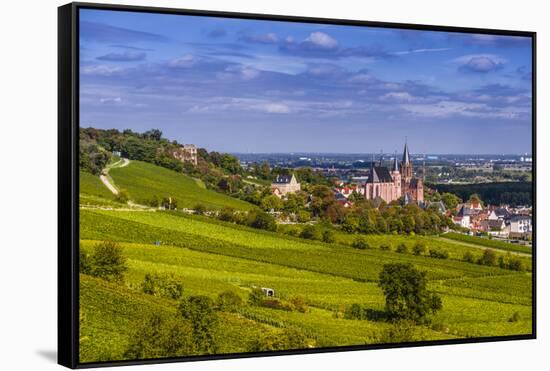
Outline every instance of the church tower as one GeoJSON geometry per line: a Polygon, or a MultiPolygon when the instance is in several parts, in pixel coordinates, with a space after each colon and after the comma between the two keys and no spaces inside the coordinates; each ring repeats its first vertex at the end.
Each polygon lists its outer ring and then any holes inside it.
{"type": "Polygon", "coordinates": [[[401,162],[401,169],[402,187],[402,191],[404,194],[407,190],[411,180],[413,176],[412,162],[410,158],[407,142],[405,142],[404,150],[403,154],[403,158],[401,162]]]}
{"type": "Polygon", "coordinates": [[[400,198],[402,193],[401,191],[402,187],[401,180],[401,175],[397,158],[397,154],[394,154],[394,159],[391,174],[392,178],[394,182],[393,193],[394,191],[393,200],[398,199],[400,198]]]}

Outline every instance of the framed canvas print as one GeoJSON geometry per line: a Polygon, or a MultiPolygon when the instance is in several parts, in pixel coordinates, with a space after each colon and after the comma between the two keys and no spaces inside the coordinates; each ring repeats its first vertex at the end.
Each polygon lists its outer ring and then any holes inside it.
{"type": "Polygon", "coordinates": [[[536,338],[535,152],[535,32],[530,32],[205,11],[74,3],[59,7],[59,363],[72,368],[352,350],[525,339],[536,338]]]}

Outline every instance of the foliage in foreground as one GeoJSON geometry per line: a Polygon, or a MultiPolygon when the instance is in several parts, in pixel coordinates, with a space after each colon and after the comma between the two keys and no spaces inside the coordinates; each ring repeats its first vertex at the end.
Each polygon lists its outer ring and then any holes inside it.
{"type": "Polygon", "coordinates": [[[104,279],[108,281],[119,281],[123,280],[124,273],[128,270],[126,259],[123,254],[123,249],[116,242],[110,241],[105,241],[94,245],[92,254],[88,254],[80,247],[80,258],[79,262],[80,272],[104,279]]]}
{"type": "Polygon", "coordinates": [[[130,341],[127,349],[124,354],[125,359],[141,359],[171,357],[194,354],[196,350],[194,341],[192,335],[192,328],[189,322],[181,320],[177,318],[164,318],[157,314],[152,314],[149,318],[142,322],[138,326],[130,337],[130,341]]]}
{"type": "Polygon", "coordinates": [[[215,310],[213,301],[208,296],[191,296],[181,301],[178,309],[182,318],[191,322],[192,326],[193,339],[196,349],[202,353],[211,354],[216,352],[217,347],[215,339],[215,335],[216,329],[219,324],[219,319],[215,310]]]}
{"type": "Polygon", "coordinates": [[[392,263],[384,265],[379,277],[379,287],[383,290],[385,297],[385,310],[389,318],[395,320],[411,320],[419,323],[426,321],[429,314],[433,314],[442,309],[442,300],[438,295],[427,290],[427,284],[426,273],[418,270],[410,263],[392,263]]]}

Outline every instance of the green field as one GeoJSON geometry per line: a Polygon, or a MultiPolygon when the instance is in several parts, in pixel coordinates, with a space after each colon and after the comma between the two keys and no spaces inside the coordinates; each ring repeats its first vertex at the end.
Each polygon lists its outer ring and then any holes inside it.
{"type": "Polygon", "coordinates": [[[80,206],[95,206],[118,207],[125,206],[117,202],[114,195],[109,190],[101,181],[99,177],[84,171],[80,171],[79,183],[80,189],[80,206]]]}
{"type": "MultiPolygon", "coordinates": [[[[231,290],[246,300],[252,286],[273,288],[278,298],[285,299],[298,295],[304,298],[311,309],[305,313],[245,305],[236,313],[220,312],[222,323],[218,335],[221,353],[247,352],[254,340],[263,333],[292,327],[300,329],[315,347],[379,343],[391,325],[383,321],[342,319],[338,312],[355,302],[378,312],[384,308],[384,297],[377,285],[378,274],[386,262],[409,262],[428,273],[429,287],[441,295],[444,308],[435,315],[431,325],[415,326],[414,340],[425,340],[525,334],[531,334],[531,273],[513,271],[467,263],[453,258],[467,250],[480,255],[482,249],[435,237],[419,237],[429,245],[447,249],[453,255],[448,259],[438,259],[377,249],[357,250],[350,247],[341,235],[335,244],[327,244],[249,228],[202,217],[167,212],[88,210],[81,210],[81,249],[88,252],[97,241],[108,240],[119,241],[130,266],[123,284],[114,284],[84,275],[81,280],[81,362],[121,359],[134,325],[153,313],[169,316],[174,314],[178,302],[140,293],[138,289],[146,273],[170,273],[182,279],[185,295],[204,295],[214,298],[223,291],[231,290]],[[520,316],[517,322],[508,321],[515,312],[520,316]],[[154,246],[157,240],[161,241],[161,246],[154,246]]],[[[409,237],[381,235],[369,237],[369,243],[377,247],[380,243],[396,244],[403,241],[412,244],[409,237]]]]}
{"type": "MultiPolygon", "coordinates": [[[[336,243],[348,245],[352,245],[354,241],[360,238],[364,240],[373,248],[378,248],[382,245],[388,245],[393,251],[400,244],[407,246],[410,254],[415,244],[420,243],[424,244],[427,250],[446,250],[449,254],[449,259],[458,260],[462,260],[465,253],[469,252],[476,258],[482,255],[483,251],[487,248],[493,248],[497,256],[505,256],[510,252],[519,252],[525,255],[519,256],[527,270],[531,270],[532,262],[532,258],[526,255],[525,246],[518,246],[498,241],[483,240],[479,238],[471,237],[475,239],[466,241],[452,239],[445,237],[455,234],[449,233],[438,236],[400,235],[392,235],[389,239],[387,235],[373,234],[367,235],[351,234],[341,231],[334,232],[336,243]],[[487,242],[498,242],[506,245],[505,248],[493,245],[487,246],[482,243],[487,242]],[[517,251],[513,248],[519,248],[517,251]]],[[[283,232],[297,228],[302,229],[296,225],[285,225],[279,226],[279,230],[283,232]]],[[[531,248],[527,248],[529,252],[531,248]]]]}
{"type": "Polygon", "coordinates": [[[170,197],[177,200],[177,208],[194,208],[197,204],[201,204],[210,209],[220,209],[224,207],[230,207],[239,210],[249,210],[256,207],[248,203],[214,191],[206,189],[202,181],[194,179],[183,174],[144,162],[136,161],[131,161],[129,165],[124,167],[117,167],[110,169],[109,174],[116,184],[117,188],[127,190],[131,200],[139,204],[148,204],[154,197],[159,198],[170,197]]]}
{"type": "Polygon", "coordinates": [[[484,246],[490,248],[501,250],[516,252],[527,254],[532,254],[532,247],[528,246],[513,244],[507,242],[495,240],[491,240],[487,238],[475,237],[457,233],[446,233],[441,237],[453,240],[467,243],[471,244],[484,246]]]}

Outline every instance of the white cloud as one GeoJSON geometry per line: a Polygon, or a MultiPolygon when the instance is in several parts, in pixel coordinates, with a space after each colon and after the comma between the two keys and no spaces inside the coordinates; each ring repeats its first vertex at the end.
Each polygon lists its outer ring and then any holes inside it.
{"type": "Polygon", "coordinates": [[[108,98],[100,98],[100,103],[105,104],[114,103],[118,103],[122,102],[122,101],[121,97],[110,97],[108,98]]]}
{"type": "Polygon", "coordinates": [[[387,93],[380,97],[380,100],[384,101],[401,102],[411,102],[415,100],[415,96],[414,98],[410,93],[406,92],[389,92],[391,93],[387,93]]]}
{"type": "Polygon", "coordinates": [[[248,66],[244,66],[241,65],[237,66],[230,66],[225,68],[225,72],[218,73],[218,78],[222,79],[239,78],[245,80],[250,80],[254,79],[260,75],[261,71],[255,68],[248,66]]]}
{"type": "Polygon", "coordinates": [[[320,47],[328,49],[332,49],[337,47],[338,46],[338,42],[333,38],[327,34],[322,32],[314,32],[309,35],[309,37],[304,41],[308,41],[320,47]]]}
{"type": "Polygon", "coordinates": [[[245,67],[240,70],[242,78],[246,80],[250,80],[255,78],[260,75],[260,71],[257,70],[253,68],[247,67],[245,67]]]}
{"type": "Polygon", "coordinates": [[[264,106],[265,111],[269,113],[272,113],[285,114],[290,112],[290,108],[287,105],[279,103],[269,103],[264,106]]]}
{"type": "Polygon", "coordinates": [[[196,60],[193,55],[189,54],[187,54],[179,58],[170,61],[168,64],[170,67],[183,68],[188,68],[194,66],[196,62],[196,60]]]}
{"type": "Polygon", "coordinates": [[[106,65],[93,65],[91,66],[86,66],[82,67],[80,72],[84,75],[101,76],[111,76],[120,74],[126,71],[121,67],[106,65]]]}
{"type": "Polygon", "coordinates": [[[420,116],[434,118],[444,118],[454,116],[485,118],[514,119],[522,115],[529,114],[531,110],[527,107],[513,107],[509,106],[502,108],[492,107],[482,103],[470,103],[455,101],[440,101],[439,103],[431,104],[406,104],[399,106],[412,114],[420,116]]]}
{"type": "Polygon", "coordinates": [[[349,81],[353,83],[367,83],[376,81],[376,79],[369,74],[365,73],[360,73],[350,78],[349,81]]]}
{"type": "Polygon", "coordinates": [[[438,52],[451,50],[451,48],[425,48],[423,49],[417,49],[405,51],[400,51],[391,53],[391,54],[396,55],[404,55],[420,53],[433,52],[438,52]]]}
{"type": "Polygon", "coordinates": [[[470,55],[465,55],[454,59],[450,62],[457,64],[462,68],[474,72],[479,72],[484,73],[488,72],[493,71],[502,67],[508,60],[493,54],[472,54],[470,55]]]}

